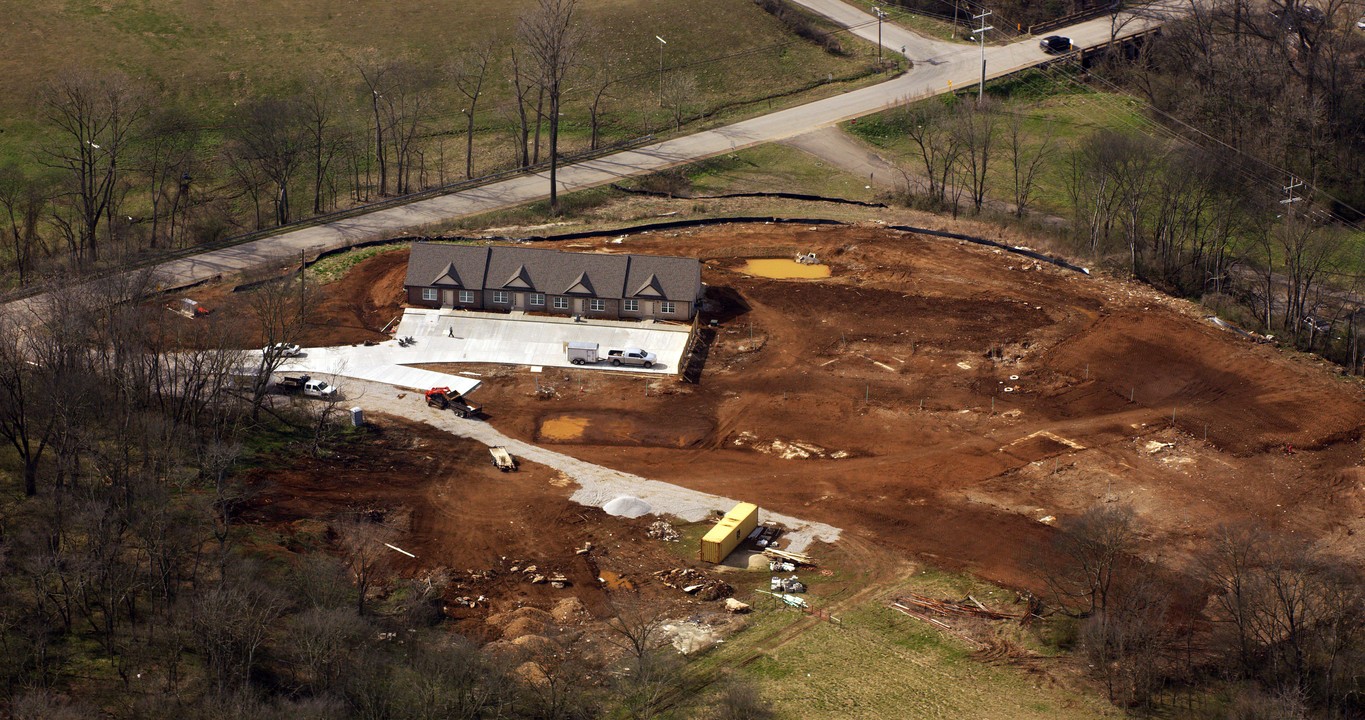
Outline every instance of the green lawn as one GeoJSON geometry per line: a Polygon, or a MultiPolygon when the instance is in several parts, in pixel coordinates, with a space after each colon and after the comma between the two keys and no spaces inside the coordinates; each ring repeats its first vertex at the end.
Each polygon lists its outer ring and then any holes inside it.
{"type": "MultiPolygon", "coordinates": [[[[906,718],[929,719],[1119,718],[1124,714],[1098,696],[1070,689],[1044,675],[1005,663],[986,663],[975,658],[969,645],[930,626],[886,607],[886,601],[908,587],[934,596],[953,597],[968,587],[985,598],[987,592],[1003,592],[967,578],[931,572],[915,575],[842,613],[839,623],[819,622],[786,644],[772,648],[774,635],[805,616],[757,596],[750,626],[698,661],[704,667],[726,667],[746,661],[737,672],[756,684],[782,718],[906,718]]],[[[809,598],[815,608],[821,607],[820,588],[814,588],[809,598]]]]}

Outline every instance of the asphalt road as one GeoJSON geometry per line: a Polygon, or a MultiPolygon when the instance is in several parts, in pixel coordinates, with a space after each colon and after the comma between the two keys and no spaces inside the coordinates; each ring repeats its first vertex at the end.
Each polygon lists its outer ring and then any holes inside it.
{"type": "MultiPolygon", "coordinates": [[[[707,131],[560,168],[558,178],[561,192],[580,190],[761,144],[781,141],[913,100],[971,85],[980,79],[980,51],[973,46],[927,39],[889,23],[882,23],[882,45],[899,51],[902,45],[915,64],[910,72],[885,82],[707,131]]],[[[368,240],[407,234],[444,221],[537,201],[548,196],[548,173],[534,173],[447,195],[270,237],[165,263],[155,269],[161,288],[182,287],[221,275],[296,261],[301,252],[312,254],[368,240]]],[[[1048,60],[1035,39],[1028,38],[1008,45],[986,48],[988,78],[1002,76],[1048,60]]],[[[797,0],[802,4],[851,28],[860,37],[877,42],[877,23],[873,17],[836,0],[797,0]]],[[[1055,31],[1069,36],[1082,48],[1110,41],[1111,19],[1104,17],[1055,31]]],[[[1133,34],[1161,22],[1154,18],[1141,18],[1127,24],[1119,35],[1133,34]]],[[[41,296],[17,302],[21,310],[37,311],[46,302],[41,296]]]]}

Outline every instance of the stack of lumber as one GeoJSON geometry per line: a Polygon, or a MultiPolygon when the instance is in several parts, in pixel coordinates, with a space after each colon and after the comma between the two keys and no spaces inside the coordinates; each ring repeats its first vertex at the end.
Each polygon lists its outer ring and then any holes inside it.
{"type": "Polygon", "coordinates": [[[783,560],[787,560],[801,565],[810,566],[817,566],[816,561],[810,556],[805,554],[780,550],[772,548],[763,549],[763,554],[768,557],[783,560]]]}

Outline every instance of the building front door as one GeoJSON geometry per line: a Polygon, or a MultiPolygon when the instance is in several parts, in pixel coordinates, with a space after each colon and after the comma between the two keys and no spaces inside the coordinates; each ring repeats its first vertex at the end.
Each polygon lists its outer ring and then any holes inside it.
{"type": "Polygon", "coordinates": [[[584,311],[584,300],[581,298],[574,298],[573,301],[573,314],[578,315],[582,315],[584,311]]]}
{"type": "Polygon", "coordinates": [[[442,292],[443,301],[441,307],[446,309],[453,308],[455,303],[455,290],[445,289],[442,292]]]}
{"type": "Polygon", "coordinates": [[[513,310],[524,310],[526,301],[526,293],[515,292],[513,295],[513,310]]]}

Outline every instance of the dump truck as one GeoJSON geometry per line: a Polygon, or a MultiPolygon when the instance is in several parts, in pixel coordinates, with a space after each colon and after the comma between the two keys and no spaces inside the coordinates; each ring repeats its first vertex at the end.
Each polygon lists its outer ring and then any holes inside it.
{"type": "Polygon", "coordinates": [[[601,358],[599,354],[599,345],[596,343],[584,342],[568,342],[566,348],[567,357],[574,365],[581,365],[598,362],[601,358]]]}
{"type": "Polygon", "coordinates": [[[701,539],[700,552],[702,561],[717,564],[722,563],[757,526],[758,508],[755,504],[741,502],[735,506],[709,531],[701,539]]]}
{"type": "Polygon", "coordinates": [[[307,375],[300,376],[287,376],[276,382],[275,387],[278,392],[285,394],[302,394],[306,396],[327,399],[335,399],[338,394],[337,388],[321,380],[316,380],[307,375]]]}
{"type": "Polygon", "coordinates": [[[489,448],[494,466],[505,473],[518,470],[518,464],[515,458],[502,446],[493,446],[489,448]]]}
{"type": "Polygon", "coordinates": [[[640,366],[651,368],[657,360],[656,355],[639,348],[626,348],[622,349],[609,349],[606,358],[615,366],[627,365],[640,366]]]}
{"type": "Polygon", "coordinates": [[[482,411],[482,406],[471,402],[460,393],[446,387],[435,387],[425,393],[427,405],[441,409],[449,409],[461,418],[468,418],[475,417],[482,411]]]}

